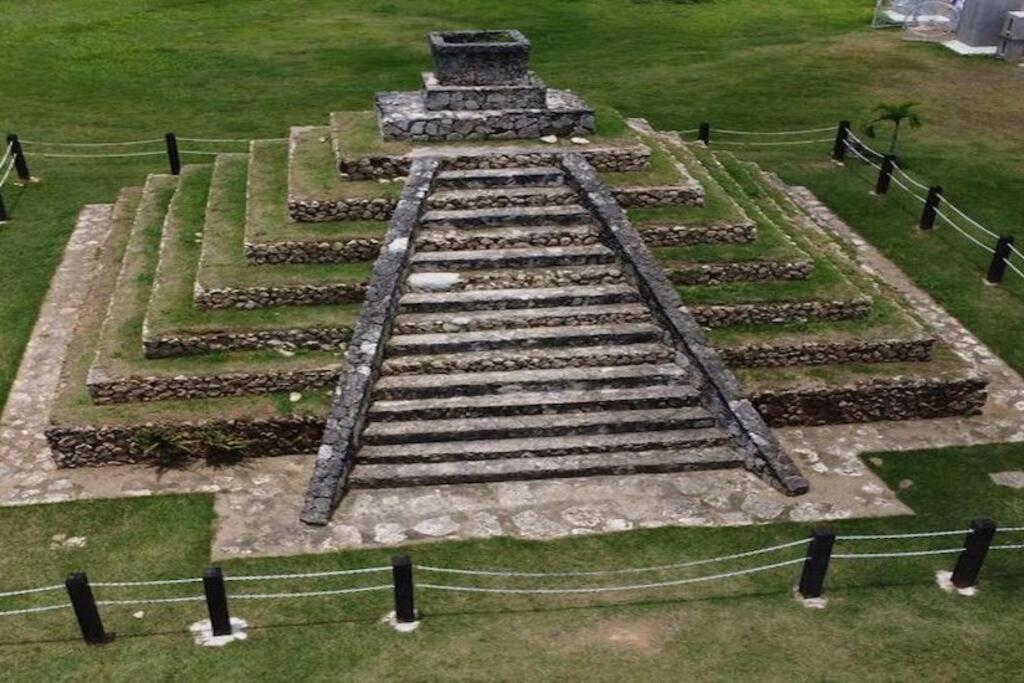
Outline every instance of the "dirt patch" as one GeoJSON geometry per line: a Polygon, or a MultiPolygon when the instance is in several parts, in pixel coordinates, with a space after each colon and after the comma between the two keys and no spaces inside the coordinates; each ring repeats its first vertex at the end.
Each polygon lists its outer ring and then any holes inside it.
{"type": "Polygon", "coordinates": [[[608,649],[637,654],[656,654],[660,652],[665,642],[674,630],[667,620],[654,618],[627,618],[616,617],[589,623],[586,627],[551,640],[559,650],[576,651],[592,648],[608,649]]]}

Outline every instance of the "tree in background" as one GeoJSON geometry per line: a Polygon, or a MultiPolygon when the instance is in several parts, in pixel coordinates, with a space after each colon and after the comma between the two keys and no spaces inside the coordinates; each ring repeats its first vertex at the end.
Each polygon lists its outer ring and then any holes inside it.
{"type": "Polygon", "coordinates": [[[880,104],[872,110],[873,118],[864,124],[864,130],[868,137],[873,138],[877,136],[879,126],[888,124],[892,124],[892,131],[889,149],[889,155],[895,155],[896,153],[901,126],[905,123],[911,128],[915,129],[921,127],[925,121],[917,112],[918,102],[906,102],[898,104],[880,104]]]}

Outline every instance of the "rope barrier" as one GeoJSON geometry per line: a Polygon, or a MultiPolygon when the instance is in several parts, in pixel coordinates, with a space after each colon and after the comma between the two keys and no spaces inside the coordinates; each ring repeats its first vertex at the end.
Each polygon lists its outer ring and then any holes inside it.
{"type": "Polygon", "coordinates": [[[269,594],[235,594],[231,595],[231,599],[236,600],[252,600],[286,598],[298,598],[324,596],[391,590],[394,588],[391,584],[382,584],[382,585],[306,592],[277,593],[269,594]]]}
{"type": "Polygon", "coordinates": [[[969,234],[965,231],[938,208],[935,209],[937,215],[947,222],[947,223],[968,240],[977,245],[988,253],[993,254],[995,253],[994,249],[986,245],[969,234]]]}
{"type": "Polygon", "coordinates": [[[912,190],[900,181],[898,177],[891,175],[890,180],[898,186],[916,199],[923,204],[926,204],[927,202],[926,198],[919,195],[912,190]]]}
{"type": "Polygon", "coordinates": [[[674,564],[622,569],[595,571],[565,572],[515,572],[491,570],[475,570],[417,565],[417,569],[423,571],[464,575],[488,576],[527,577],[537,578],[548,577],[575,577],[617,575],[636,573],[641,573],[679,569],[749,557],[807,544],[807,538],[759,549],[729,555],[674,564]]]}
{"type": "Polygon", "coordinates": [[[850,144],[847,140],[845,143],[848,150],[863,161],[876,169],[880,171],[881,167],[870,160],[862,154],[860,152],[857,148],[850,144]]]}
{"type": "Polygon", "coordinates": [[[1000,527],[997,529],[997,533],[1002,532],[1020,532],[1024,531],[1024,526],[1019,527],[1000,527]]]}
{"type": "Polygon", "coordinates": [[[998,239],[998,235],[979,223],[943,197],[942,199],[942,203],[947,206],[958,215],[989,236],[998,239]]]}
{"type": "Polygon", "coordinates": [[[895,170],[905,179],[915,186],[922,190],[929,191],[930,187],[916,180],[909,174],[894,162],[893,165],[895,170]]]}
{"type": "Polygon", "coordinates": [[[826,127],[798,130],[776,131],[745,131],[716,128],[712,129],[714,133],[721,133],[738,135],[761,136],[776,136],[801,135],[825,132],[830,132],[836,130],[836,125],[826,127]]]}
{"type": "Polygon", "coordinates": [[[185,578],[183,579],[140,581],[106,582],[95,582],[90,585],[96,587],[128,587],[147,586],[176,585],[202,582],[202,578],[185,578]]]}
{"type": "Polygon", "coordinates": [[[135,157],[165,155],[166,151],[155,151],[153,152],[118,153],[112,154],[81,154],[59,153],[46,153],[34,152],[32,156],[55,158],[112,158],[135,157]]]}
{"type": "Polygon", "coordinates": [[[920,532],[901,534],[858,535],[841,535],[837,536],[836,540],[885,540],[911,538],[925,538],[960,535],[974,533],[970,528],[965,530],[958,530],[931,532],[920,532]]]}
{"type": "Polygon", "coordinates": [[[20,142],[31,145],[62,147],[68,147],[89,148],[113,146],[134,146],[147,144],[160,143],[165,141],[161,138],[144,140],[119,142],[76,143],[43,141],[37,141],[21,139],[20,142]]]}
{"type": "Polygon", "coordinates": [[[46,592],[50,592],[64,589],[64,585],[60,584],[61,585],[56,585],[20,590],[4,592],[0,593],[0,598],[26,595],[31,594],[36,594],[46,592]]]}
{"type": "Polygon", "coordinates": [[[4,186],[13,169],[15,165],[14,160],[12,159],[3,175],[0,179],[0,189],[4,186]]]}
{"type": "Polygon", "coordinates": [[[238,154],[238,152],[231,152],[211,151],[189,150],[180,150],[180,153],[185,154],[194,154],[201,155],[216,156],[222,154],[238,154]]]}
{"type": "Polygon", "coordinates": [[[805,562],[805,558],[794,558],[794,559],[747,569],[713,575],[663,582],[592,588],[539,588],[535,589],[517,588],[493,588],[441,585],[425,583],[418,583],[419,588],[457,592],[520,594],[572,594],[627,591],[669,587],[709,581],[757,573],[805,562]]]}
{"type": "Polygon", "coordinates": [[[258,139],[258,140],[270,142],[282,142],[290,139],[286,137],[282,138],[235,138],[219,139],[203,138],[177,137],[177,140],[187,142],[212,143],[248,143],[258,139]]]}
{"type": "Polygon", "coordinates": [[[1004,544],[1000,545],[996,545],[990,546],[990,549],[995,550],[1009,550],[1024,549],[1024,544],[1004,544]]]}
{"type": "Polygon", "coordinates": [[[331,577],[349,575],[386,572],[391,571],[391,567],[387,566],[358,569],[317,572],[294,574],[252,575],[246,575],[238,576],[228,575],[224,577],[225,581],[251,581],[274,580],[331,577]]]}
{"type": "Polygon", "coordinates": [[[130,606],[152,604],[164,604],[205,601],[205,596],[190,596],[186,597],[160,598],[147,598],[131,600],[116,600],[96,601],[97,606],[130,606]]]}
{"type": "Polygon", "coordinates": [[[906,551],[887,553],[855,553],[833,554],[831,558],[838,559],[866,559],[889,558],[911,557],[958,553],[962,552],[964,548],[946,548],[948,549],[913,551],[906,551]]]}
{"type": "Polygon", "coordinates": [[[10,159],[13,148],[13,143],[8,143],[8,144],[5,150],[4,155],[2,159],[0,159],[0,168],[10,159]]]}
{"type": "Polygon", "coordinates": [[[71,604],[61,604],[57,605],[53,605],[4,611],[0,611],[0,617],[44,612],[69,608],[71,604]]]}
{"type": "Polygon", "coordinates": [[[713,144],[720,145],[761,146],[774,146],[797,145],[832,143],[833,139],[829,138],[827,139],[821,139],[802,141],[788,141],[772,142],[752,141],[748,142],[744,141],[727,141],[715,140],[713,144]]]}

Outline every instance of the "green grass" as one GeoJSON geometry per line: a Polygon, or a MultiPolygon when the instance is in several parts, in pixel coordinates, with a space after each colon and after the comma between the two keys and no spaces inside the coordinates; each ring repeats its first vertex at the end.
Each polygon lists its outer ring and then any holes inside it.
{"type": "Polygon", "coordinates": [[[331,143],[331,129],[327,127],[310,127],[292,131],[291,142],[293,149],[289,172],[290,196],[303,199],[324,200],[383,197],[397,199],[404,183],[380,183],[375,180],[369,181],[344,180],[340,177],[331,143]]]}
{"type": "MultiPolygon", "coordinates": [[[[288,143],[283,141],[254,141],[249,166],[245,237],[247,243],[299,241],[342,240],[361,238],[382,238],[387,228],[386,221],[343,221],[310,223],[292,222],[288,216],[289,173],[288,143]]],[[[331,176],[334,182],[340,182],[336,167],[333,162],[321,160],[315,166],[317,173],[331,176]]],[[[402,185],[398,183],[384,186],[395,189],[386,192],[398,192],[402,185]]],[[[292,168],[291,178],[293,183],[298,172],[292,168]]],[[[304,159],[300,165],[314,166],[304,159]]],[[[366,185],[359,182],[349,181],[353,185],[366,185]]],[[[374,187],[380,187],[379,183],[373,182],[374,187]]],[[[324,196],[313,194],[314,198],[324,196]]]]}
{"type": "MultiPolygon", "coordinates": [[[[415,634],[402,635],[377,622],[390,608],[388,593],[305,599],[232,602],[233,614],[252,623],[249,640],[215,651],[194,647],[184,627],[205,616],[202,605],[151,605],[142,620],[131,617],[134,607],[104,608],[105,626],[119,637],[104,648],[87,648],[77,638],[70,613],[61,612],[0,620],[0,661],[9,680],[284,680],[493,680],[734,680],[739,676],[761,681],[818,680],[1014,680],[1024,658],[1018,646],[1024,553],[991,552],[975,599],[947,595],[934,586],[933,572],[951,567],[952,555],[881,561],[834,561],[829,574],[826,610],[806,610],[790,597],[798,567],[717,582],[607,597],[529,598],[417,591],[423,622],[415,634]]],[[[58,583],[68,571],[87,569],[93,581],[196,576],[207,563],[213,513],[212,498],[200,495],[0,509],[0,534],[21,550],[0,556],[5,589],[58,583]],[[74,550],[49,550],[50,537],[58,533],[87,536],[88,546],[74,550]]],[[[423,544],[410,548],[417,564],[553,571],[662,564],[765,546],[805,536],[808,525],[785,523],[757,527],[652,529],[547,542],[504,540],[423,544]]],[[[1006,526],[1024,521],[1024,502],[1017,491],[993,485],[988,473],[1024,467],[1024,447],[1018,446],[872,454],[869,465],[901,498],[917,512],[915,516],[834,522],[837,533],[885,533],[964,528],[972,517],[987,514],[1006,526]]],[[[387,564],[392,549],[222,563],[228,575],[344,569],[387,564]]],[[[228,585],[233,593],[306,590],[374,584],[385,577],[228,585]]],[[[847,553],[958,546],[956,537],[916,541],[841,543],[847,553]]],[[[96,591],[102,599],[191,595],[196,586],[96,591]]],[[[501,586],[513,581],[420,574],[419,582],[501,586]]],[[[18,605],[47,604],[59,594],[19,600],[18,605]]],[[[646,578],[671,579],[680,575],[655,573],[646,578]]],[[[800,548],[772,560],[801,555],[800,548]]],[[[998,535],[999,544],[1018,540],[998,535]]],[[[540,585],[521,578],[517,585],[540,585]]]]}

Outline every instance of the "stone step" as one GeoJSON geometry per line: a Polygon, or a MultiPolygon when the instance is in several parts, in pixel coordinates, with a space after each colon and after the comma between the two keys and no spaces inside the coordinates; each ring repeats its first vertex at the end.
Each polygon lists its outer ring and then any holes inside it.
{"type": "Polygon", "coordinates": [[[488,313],[500,310],[529,309],[570,306],[577,307],[596,305],[631,304],[639,301],[639,293],[632,286],[621,284],[610,285],[568,286],[561,287],[497,289],[442,292],[416,292],[403,294],[399,306],[400,312],[414,314],[453,311],[480,311],[488,313]]]}
{"type": "Polygon", "coordinates": [[[578,193],[570,186],[563,185],[551,187],[504,187],[480,189],[459,189],[433,192],[427,199],[427,209],[443,211],[455,210],[501,208],[512,207],[541,207],[570,205],[578,202],[578,193]]]}
{"type": "Polygon", "coordinates": [[[743,458],[731,448],[709,448],[669,452],[660,451],[547,457],[543,458],[518,458],[471,462],[451,462],[386,465],[382,464],[357,464],[349,480],[351,487],[361,489],[466,484],[615,475],[672,473],[716,469],[738,468],[743,466],[743,458]]]}
{"type": "Polygon", "coordinates": [[[513,439],[476,440],[404,444],[368,445],[361,447],[357,455],[357,462],[370,464],[458,462],[464,464],[472,461],[515,458],[538,459],[561,456],[644,451],[680,451],[718,446],[729,443],[728,433],[717,427],[697,429],[648,431],[547,437],[533,437],[513,439]]]}
{"type": "Polygon", "coordinates": [[[418,273],[429,272],[446,272],[471,269],[548,268],[560,266],[589,265],[607,265],[615,262],[615,255],[606,247],[599,244],[585,246],[569,247],[534,247],[514,249],[470,250],[451,251],[416,252],[411,259],[411,270],[418,273]]]}
{"type": "Polygon", "coordinates": [[[553,390],[590,390],[688,383],[687,371],[678,364],[659,364],[544,370],[526,370],[468,373],[453,373],[445,376],[443,382],[434,374],[382,376],[373,387],[373,399],[378,400],[389,400],[460,396],[474,396],[501,393],[553,390]]]}
{"type": "Polygon", "coordinates": [[[438,174],[434,186],[436,190],[477,189],[501,187],[552,187],[564,184],[564,175],[560,168],[552,166],[534,166],[502,169],[481,169],[444,171],[438,174]]]}
{"type": "Polygon", "coordinates": [[[626,345],[612,345],[554,348],[536,348],[521,350],[484,351],[446,354],[408,355],[389,358],[383,362],[383,375],[406,374],[447,374],[453,372],[484,372],[537,369],[577,368],[586,367],[666,363],[674,361],[675,350],[662,343],[635,343],[626,345]]]}
{"type": "Polygon", "coordinates": [[[690,406],[698,404],[700,394],[695,388],[684,385],[658,386],[620,389],[616,388],[582,391],[551,391],[425,399],[377,401],[370,405],[369,414],[371,421],[426,420],[483,417],[494,416],[552,414],[570,412],[593,412],[629,409],[651,409],[690,406]]]}
{"type": "Polygon", "coordinates": [[[573,224],[588,222],[592,216],[587,209],[578,205],[530,207],[509,207],[478,209],[444,210],[431,210],[426,212],[421,219],[421,227],[428,229],[466,229],[516,225],[573,224]]]}
{"type": "Polygon", "coordinates": [[[560,347],[598,346],[612,344],[638,344],[660,342],[664,336],[664,331],[656,325],[645,323],[632,323],[619,325],[560,327],[545,327],[503,330],[489,330],[454,333],[397,335],[391,337],[387,345],[387,357],[421,354],[438,354],[506,349],[520,349],[560,347]]]}
{"type": "Polygon", "coordinates": [[[500,268],[485,268],[455,272],[447,271],[411,272],[404,283],[407,292],[431,292],[473,290],[489,290],[517,288],[533,289],[555,287],[598,286],[628,284],[626,275],[617,262],[599,265],[576,265],[541,268],[508,267],[500,268]]]}
{"type": "Polygon", "coordinates": [[[611,411],[600,413],[571,413],[548,415],[510,416],[371,423],[363,430],[361,442],[368,445],[401,444],[417,444],[438,442],[494,439],[511,439],[529,437],[615,433],[645,431],[700,429],[715,426],[715,419],[702,407],[686,407],[664,409],[611,411]]]}
{"type": "Polygon", "coordinates": [[[652,322],[653,318],[648,308],[640,303],[563,306],[543,308],[516,308],[474,311],[454,310],[425,313],[403,313],[396,318],[392,330],[392,334],[418,334],[483,330],[586,325],[599,325],[652,322]]]}
{"type": "Polygon", "coordinates": [[[542,226],[509,227],[468,231],[455,229],[451,230],[433,230],[420,232],[416,239],[416,251],[478,250],[483,249],[572,246],[584,246],[598,243],[600,234],[596,226],[586,225],[567,226],[546,225],[542,226]]]}

